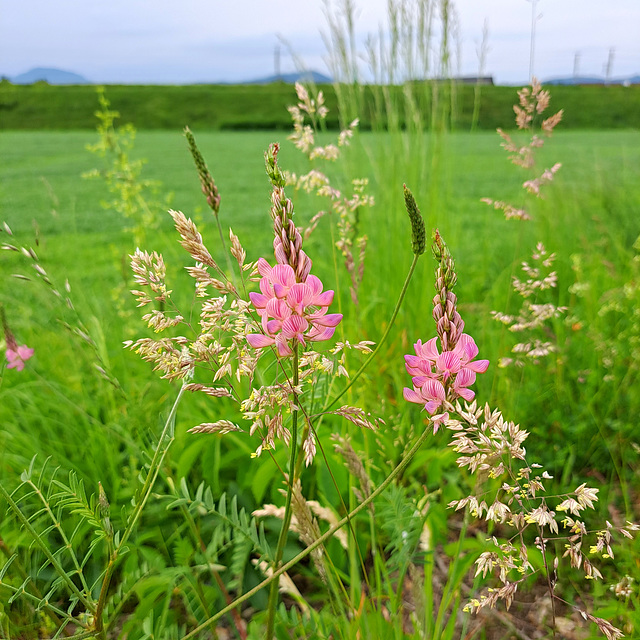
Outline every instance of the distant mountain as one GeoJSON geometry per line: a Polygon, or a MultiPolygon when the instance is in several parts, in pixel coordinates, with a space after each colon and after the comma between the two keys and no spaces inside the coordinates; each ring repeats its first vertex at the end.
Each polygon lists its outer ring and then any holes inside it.
{"type": "Polygon", "coordinates": [[[244,82],[240,84],[268,84],[276,82],[282,82],[292,84],[296,82],[313,82],[317,84],[331,84],[333,79],[316,71],[306,71],[304,72],[297,72],[278,75],[273,75],[263,78],[244,82]]]}
{"type": "Polygon", "coordinates": [[[39,81],[43,81],[53,85],[86,84],[91,84],[88,80],[82,76],[72,72],[51,68],[35,68],[9,79],[15,84],[32,84],[39,81]]]}
{"type": "Polygon", "coordinates": [[[545,80],[543,84],[552,85],[587,85],[596,84],[600,85],[607,84],[621,84],[625,85],[638,84],[640,83],[640,75],[636,75],[626,78],[612,78],[608,80],[603,77],[593,76],[553,78],[551,79],[545,80]]]}

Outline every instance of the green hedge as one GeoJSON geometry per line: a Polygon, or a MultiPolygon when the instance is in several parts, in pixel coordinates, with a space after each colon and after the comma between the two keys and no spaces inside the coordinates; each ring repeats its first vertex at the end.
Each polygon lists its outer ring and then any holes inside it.
{"type": "MultiPolygon", "coordinates": [[[[130,122],[140,129],[178,129],[186,125],[202,129],[289,129],[291,122],[286,107],[296,101],[293,85],[279,83],[266,85],[211,85],[155,86],[113,85],[106,88],[106,94],[112,105],[121,115],[121,122],[130,122]]],[[[50,130],[93,129],[96,124],[94,113],[98,105],[95,87],[90,85],[52,86],[42,83],[31,85],[13,85],[5,80],[0,83],[0,130],[50,130]]],[[[640,85],[630,87],[614,86],[551,86],[552,98],[551,109],[565,108],[563,128],[596,129],[621,128],[640,128],[640,85]]],[[[516,87],[483,86],[481,92],[478,128],[485,129],[513,126],[512,106],[516,99],[516,87]]],[[[474,99],[474,86],[458,85],[455,90],[453,127],[466,131],[471,127],[474,99]]],[[[379,87],[363,87],[361,91],[359,112],[362,129],[371,128],[376,119],[376,97],[382,95],[379,87]]],[[[413,93],[426,121],[431,118],[432,85],[413,83],[413,93]]],[[[337,99],[333,86],[322,86],[330,112],[327,122],[328,127],[337,127],[337,99]]],[[[390,94],[402,126],[405,111],[402,87],[393,87],[390,94]]],[[[450,86],[441,83],[440,97],[449,104],[450,86]]]]}

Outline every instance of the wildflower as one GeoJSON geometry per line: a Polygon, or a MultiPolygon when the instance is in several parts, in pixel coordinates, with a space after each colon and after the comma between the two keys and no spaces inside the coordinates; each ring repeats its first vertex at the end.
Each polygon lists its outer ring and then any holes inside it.
{"type": "Polygon", "coordinates": [[[30,348],[25,345],[21,345],[14,348],[7,347],[6,352],[6,356],[9,363],[7,366],[8,369],[12,368],[16,368],[17,371],[23,371],[25,364],[25,362],[34,355],[34,349],[30,348]]]}
{"type": "Polygon", "coordinates": [[[291,341],[305,345],[307,341],[323,341],[331,338],[342,318],[342,314],[326,314],[334,296],[333,290],[323,291],[323,285],[319,278],[311,274],[307,275],[303,282],[297,282],[295,270],[289,264],[278,264],[272,268],[265,259],[259,259],[258,264],[258,271],[263,276],[260,282],[260,293],[253,292],[249,294],[252,303],[261,317],[264,334],[247,334],[247,341],[255,348],[261,348],[275,344],[279,355],[283,357],[292,355],[291,341]]]}
{"type": "MultiPolygon", "coordinates": [[[[414,346],[416,355],[405,355],[405,364],[407,371],[411,376],[414,387],[422,388],[428,380],[438,381],[444,392],[444,385],[449,382],[455,397],[461,397],[471,402],[476,394],[467,388],[474,383],[476,378],[476,373],[483,373],[488,369],[489,360],[474,360],[478,353],[478,348],[472,337],[466,334],[462,334],[453,350],[438,352],[436,337],[424,344],[419,339],[414,346]]],[[[406,396],[410,389],[405,389],[405,400],[416,402],[415,393],[409,393],[411,400],[406,396]]],[[[440,396],[439,391],[437,396],[430,399],[430,403],[440,396]]],[[[425,404],[426,411],[434,412],[425,404]]]]}
{"type": "Polygon", "coordinates": [[[26,361],[32,357],[34,353],[34,349],[30,348],[25,345],[18,346],[15,338],[9,326],[5,316],[4,307],[0,305],[0,320],[2,324],[6,347],[6,357],[9,363],[6,368],[16,368],[17,371],[23,371],[26,361]]]}

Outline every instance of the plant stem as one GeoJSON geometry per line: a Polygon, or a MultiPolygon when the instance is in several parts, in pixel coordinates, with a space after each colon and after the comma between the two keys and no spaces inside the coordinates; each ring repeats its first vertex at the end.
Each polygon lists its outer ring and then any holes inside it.
{"type": "Polygon", "coordinates": [[[119,559],[124,550],[125,545],[135,526],[150,495],[165,457],[174,439],[175,416],[187,383],[185,380],[180,390],[167,419],[150,464],[148,473],[141,493],[141,497],[117,546],[114,550],[106,569],[101,588],[95,613],[95,630],[98,637],[106,640],[106,630],[102,616],[112,577],[119,559]],[[163,448],[164,440],[168,441],[163,448]]]}
{"type": "MultiPolygon", "coordinates": [[[[274,563],[274,570],[277,570],[281,562],[292,516],[291,504],[294,485],[299,474],[299,468],[296,468],[298,413],[298,398],[296,390],[299,382],[298,342],[293,346],[293,389],[292,393],[293,397],[292,428],[290,444],[289,478],[283,522],[278,541],[274,563]]],[[[274,580],[271,585],[268,604],[268,615],[266,640],[272,640],[274,632],[275,616],[277,602],[279,580],[274,580]]]]}
{"type": "Polygon", "coordinates": [[[331,407],[344,395],[355,382],[378,353],[386,340],[394,323],[399,311],[418,261],[420,255],[414,255],[414,257],[399,297],[392,315],[387,327],[376,347],[354,375],[344,389],[331,401],[326,404],[323,411],[327,411],[331,407]]]}
{"type": "MultiPolygon", "coordinates": [[[[462,556],[462,547],[466,534],[469,522],[469,512],[465,510],[462,527],[459,535],[456,553],[449,571],[449,578],[447,581],[438,612],[434,632],[432,636],[433,640],[438,640],[441,638],[444,616],[450,606],[456,586],[456,570],[459,562],[462,556]]],[[[452,611],[451,616],[456,614],[452,611]]]]}
{"type": "Polygon", "coordinates": [[[250,598],[264,588],[278,579],[280,575],[289,570],[327,540],[331,538],[336,532],[344,526],[354,517],[363,510],[381,493],[386,489],[397,476],[403,472],[428,437],[429,431],[428,426],[397,466],[372,494],[360,503],[352,512],[343,518],[311,544],[292,559],[275,570],[271,576],[260,583],[255,587],[245,593],[228,606],[218,612],[212,617],[184,636],[181,640],[187,640],[193,637],[229,611],[250,598]]]}

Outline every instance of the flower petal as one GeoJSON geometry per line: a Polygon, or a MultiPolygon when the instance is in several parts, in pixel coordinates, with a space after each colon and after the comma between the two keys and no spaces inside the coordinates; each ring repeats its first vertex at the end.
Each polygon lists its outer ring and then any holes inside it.
{"type": "Polygon", "coordinates": [[[320,279],[314,275],[308,275],[305,282],[311,289],[314,297],[322,293],[323,285],[320,279]]]}
{"type": "Polygon", "coordinates": [[[436,358],[436,367],[441,371],[445,373],[445,377],[456,373],[460,370],[461,362],[459,356],[453,351],[445,351],[436,358]]]}
{"type": "Polygon", "coordinates": [[[461,397],[465,400],[469,402],[473,400],[475,396],[475,392],[473,390],[466,388],[462,387],[460,388],[455,388],[454,391],[461,397]]]}
{"type": "Polygon", "coordinates": [[[310,321],[314,324],[322,326],[331,327],[336,327],[340,323],[343,318],[342,314],[313,314],[308,316],[310,321]]]}
{"type": "Polygon", "coordinates": [[[17,347],[18,356],[24,361],[30,359],[34,354],[34,349],[30,348],[25,345],[22,345],[17,347]]]}
{"type": "Polygon", "coordinates": [[[269,299],[266,295],[260,294],[254,292],[250,292],[249,295],[251,301],[256,309],[264,309],[266,306],[269,299]]]}
{"type": "Polygon", "coordinates": [[[285,320],[282,324],[282,334],[285,338],[290,339],[295,337],[305,332],[308,328],[309,324],[305,318],[297,315],[292,315],[285,320]]]}
{"type": "Polygon", "coordinates": [[[277,347],[278,355],[282,357],[285,357],[293,355],[293,352],[289,346],[285,338],[280,333],[276,338],[275,342],[277,347]]]}
{"type": "Polygon", "coordinates": [[[466,369],[467,368],[478,373],[485,373],[491,361],[487,360],[476,360],[478,361],[469,362],[464,365],[466,369]]]}
{"type": "Polygon", "coordinates": [[[265,277],[269,277],[271,273],[272,269],[268,262],[264,258],[260,257],[257,262],[257,269],[261,276],[265,277]]]}
{"type": "Polygon", "coordinates": [[[426,360],[435,361],[440,354],[437,347],[437,338],[432,338],[423,345],[420,340],[414,345],[414,347],[418,356],[426,360]]]}
{"type": "Polygon", "coordinates": [[[275,340],[268,336],[261,334],[247,334],[246,338],[250,345],[255,348],[262,348],[274,344],[275,340]]]}
{"type": "Polygon", "coordinates": [[[424,404],[425,400],[414,390],[405,387],[403,390],[403,396],[406,401],[415,403],[420,404],[424,404]]]}
{"type": "Polygon", "coordinates": [[[323,341],[332,338],[335,332],[335,327],[327,327],[322,331],[320,331],[316,328],[307,334],[308,339],[312,341],[323,341]]]}
{"type": "Polygon", "coordinates": [[[467,367],[463,367],[457,375],[455,380],[454,387],[457,391],[458,388],[467,387],[475,383],[476,379],[476,375],[474,371],[467,367]]]}

